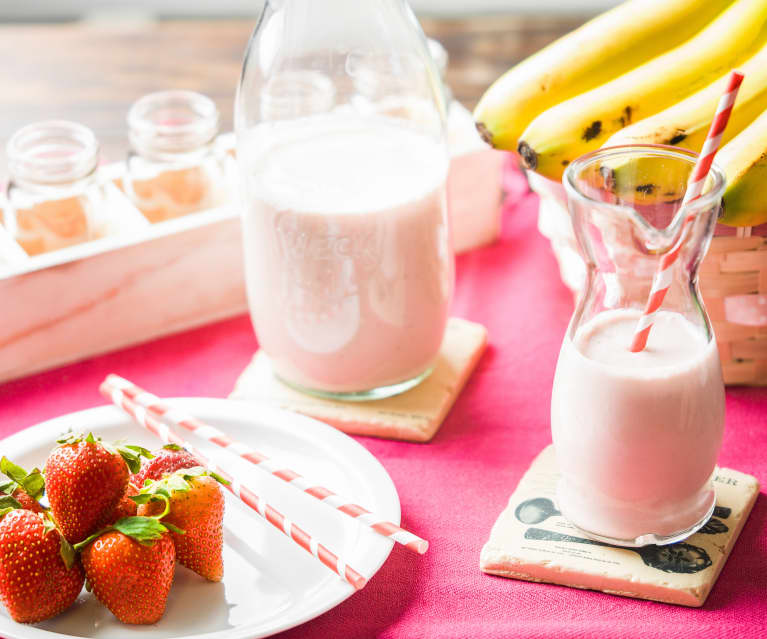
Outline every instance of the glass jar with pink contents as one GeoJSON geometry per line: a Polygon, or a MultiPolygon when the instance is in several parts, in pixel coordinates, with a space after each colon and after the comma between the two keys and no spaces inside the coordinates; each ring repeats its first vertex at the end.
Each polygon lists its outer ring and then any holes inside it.
{"type": "Polygon", "coordinates": [[[52,120],[31,124],[17,131],[10,139],[6,147],[10,177],[2,219],[3,225],[27,254],[31,256],[71,246],[100,237],[103,232],[104,208],[104,193],[96,175],[99,162],[99,145],[94,133],[88,128],[72,121],[52,120]]]}
{"type": "Polygon", "coordinates": [[[213,101],[204,95],[190,91],[171,90],[149,94],[136,101],[128,113],[129,138],[131,146],[124,183],[124,190],[134,204],[151,223],[160,222],[221,205],[227,201],[226,182],[222,157],[215,152],[214,142],[219,129],[219,113],[213,101]]]}

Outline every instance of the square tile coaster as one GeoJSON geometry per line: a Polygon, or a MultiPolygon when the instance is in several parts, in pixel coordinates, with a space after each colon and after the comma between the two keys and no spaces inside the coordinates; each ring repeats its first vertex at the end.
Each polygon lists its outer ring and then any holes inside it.
{"type": "Polygon", "coordinates": [[[714,479],[717,497],[717,507],[711,519],[700,531],[684,541],[667,546],[650,546],[640,549],[618,548],[587,539],[561,516],[555,507],[555,490],[559,476],[553,446],[549,445],[539,454],[523,477],[492,529],[489,539],[481,551],[479,568],[487,573],[524,580],[553,583],[580,588],[599,590],[607,593],[696,607],[703,605],[730,553],[758,495],[760,485],[754,477],[726,468],[717,469],[714,479]]]}
{"type": "Polygon", "coordinates": [[[477,364],[487,344],[487,330],[480,324],[457,318],[449,318],[442,347],[432,374],[418,386],[400,395],[386,399],[363,402],[346,402],[317,398],[303,394],[281,383],[272,373],[268,359],[262,352],[257,352],[250,364],[240,376],[230,398],[263,401],[319,419],[347,433],[373,436],[419,442],[427,442],[434,436],[477,364]]]}

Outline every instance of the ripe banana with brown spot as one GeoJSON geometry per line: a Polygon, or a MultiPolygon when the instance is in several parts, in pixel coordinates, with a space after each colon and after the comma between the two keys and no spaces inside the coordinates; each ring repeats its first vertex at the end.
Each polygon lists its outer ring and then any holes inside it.
{"type": "Polygon", "coordinates": [[[765,112],[721,149],[717,155],[715,162],[723,169],[727,177],[727,184],[724,195],[724,215],[719,221],[724,224],[735,226],[755,226],[767,222],[767,112],[765,112]]]}
{"type": "Polygon", "coordinates": [[[683,198],[694,163],[694,154],[690,154],[691,162],[675,161],[671,162],[665,161],[658,151],[646,148],[642,154],[638,153],[631,157],[613,158],[605,159],[597,168],[601,182],[593,182],[615,195],[619,203],[628,206],[655,206],[659,204],[679,201],[683,198]]]}
{"type": "MultiPolygon", "coordinates": [[[[729,72],[708,86],[678,103],[658,113],[618,131],[608,139],[604,146],[631,144],[664,144],[678,146],[699,152],[704,142],[719,100],[727,85],[729,77],[729,72]]],[[[738,68],[745,76],[722,140],[723,145],[745,128],[767,108],[767,44],[738,68]]]]}
{"type": "Polygon", "coordinates": [[[630,0],[597,17],[518,64],[496,81],[484,94],[474,112],[478,128],[487,141],[497,148],[516,151],[519,135],[537,115],[547,108],[606,82],[689,39],[731,4],[734,0],[630,0]]]}
{"type": "Polygon", "coordinates": [[[582,154],[600,147],[612,134],[634,121],[649,117],[699,90],[753,54],[767,41],[767,0],[738,0],[704,29],[683,44],[599,87],[554,106],[536,117],[522,134],[518,149],[528,167],[552,179],[560,179],[565,166],[582,154]]]}

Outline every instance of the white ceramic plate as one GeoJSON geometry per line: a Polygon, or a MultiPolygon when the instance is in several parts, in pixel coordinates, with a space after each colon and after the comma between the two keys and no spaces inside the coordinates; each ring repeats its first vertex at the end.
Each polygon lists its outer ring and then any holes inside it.
{"type": "MultiPolygon", "coordinates": [[[[32,627],[14,623],[3,609],[0,613],[0,636],[10,639],[50,639],[66,637],[127,638],[243,639],[268,636],[314,618],[353,595],[353,588],[227,493],[223,583],[209,583],[179,565],[163,619],[152,627],[123,625],[91,595],[83,591],[74,606],[60,616],[32,627]]],[[[172,400],[173,404],[224,430],[234,438],[282,461],[285,465],[352,499],[394,522],[401,522],[398,494],[387,472],[367,450],[344,434],[314,419],[260,405],[229,400],[196,398],[172,400]]],[[[273,477],[182,430],[180,434],[243,479],[252,488],[368,578],[378,570],[391,551],[392,542],[273,477]]],[[[66,415],[31,427],[0,442],[0,453],[25,467],[42,466],[58,435],[68,430],[90,431],[106,440],[122,439],[153,449],[159,442],[114,407],[108,406],[66,415]]]]}

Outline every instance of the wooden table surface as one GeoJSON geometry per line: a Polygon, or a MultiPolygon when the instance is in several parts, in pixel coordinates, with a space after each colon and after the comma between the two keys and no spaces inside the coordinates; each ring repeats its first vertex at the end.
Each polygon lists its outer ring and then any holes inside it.
{"type": "MultiPolygon", "coordinates": [[[[234,92],[239,76],[243,53],[255,20],[227,20],[223,21],[169,21],[153,23],[80,23],[0,26],[0,59],[4,60],[0,74],[0,143],[3,148],[10,135],[23,124],[50,118],[74,119],[91,127],[101,141],[104,156],[108,161],[121,160],[127,149],[125,118],[131,102],[147,92],[172,88],[199,90],[215,99],[222,113],[222,130],[231,130],[234,92]]],[[[456,97],[471,108],[486,87],[508,67],[584,21],[580,17],[569,18],[504,15],[455,20],[422,19],[426,33],[442,41],[450,55],[448,81],[456,97]]],[[[0,152],[0,175],[6,176],[4,152],[0,152]]]]}

